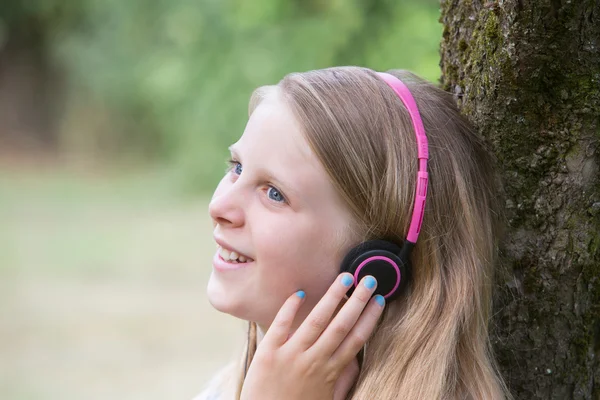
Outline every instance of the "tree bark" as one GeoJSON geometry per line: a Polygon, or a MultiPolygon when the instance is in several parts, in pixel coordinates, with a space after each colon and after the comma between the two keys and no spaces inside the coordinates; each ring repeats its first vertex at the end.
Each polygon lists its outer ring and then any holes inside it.
{"type": "Polygon", "coordinates": [[[492,339],[502,372],[515,399],[600,399],[600,2],[596,0],[442,0],[441,9],[444,29],[441,50],[442,86],[455,94],[459,107],[488,141],[497,158],[504,185],[507,233],[501,246],[501,263],[497,277],[492,339]]]}

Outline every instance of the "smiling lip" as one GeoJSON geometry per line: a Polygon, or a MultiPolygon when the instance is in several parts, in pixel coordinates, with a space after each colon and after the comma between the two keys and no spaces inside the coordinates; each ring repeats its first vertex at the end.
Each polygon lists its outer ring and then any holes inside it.
{"type": "Polygon", "coordinates": [[[241,263],[235,263],[227,262],[220,256],[218,248],[213,258],[213,266],[216,270],[221,271],[230,271],[245,268],[254,264],[254,261],[241,263]]]}
{"type": "Polygon", "coordinates": [[[215,236],[214,239],[216,243],[224,249],[230,252],[235,252],[239,255],[241,255],[248,259],[252,259],[254,258],[250,257],[234,248],[230,246],[224,241],[218,237],[215,236]]]}

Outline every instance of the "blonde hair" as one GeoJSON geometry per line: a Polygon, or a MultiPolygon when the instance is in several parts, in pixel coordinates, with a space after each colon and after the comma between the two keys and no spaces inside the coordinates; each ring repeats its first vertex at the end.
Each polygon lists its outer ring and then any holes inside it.
{"type": "MultiPolygon", "coordinates": [[[[424,219],[419,239],[412,253],[412,280],[409,290],[402,298],[387,305],[377,327],[368,342],[358,380],[348,398],[354,400],[431,399],[507,399],[511,397],[497,370],[489,341],[488,326],[491,310],[493,275],[500,229],[499,205],[492,159],[481,140],[458,111],[451,95],[406,71],[389,71],[408,86],[419,108],[429,142],[429,185],[424,219]]],[[[373,70],[357,67],[338,67],[287,75],[278,85],[282,98],[291,109],[303,128],[305,137],[325,168],[331,181],[346,202],[363,240],[384,239],[401,244],[408,230],[414,199],[417,169],[417,145],[409,114],[393,90],[373,70]]],[[[242,362],[238,391],[238,399],[245,372],[256,349],[256,325],[250,321],[248,351],[242,362]]],[[[262,87],[255,91],[250,102],[250,114],[273,87],[262,87]]]]}

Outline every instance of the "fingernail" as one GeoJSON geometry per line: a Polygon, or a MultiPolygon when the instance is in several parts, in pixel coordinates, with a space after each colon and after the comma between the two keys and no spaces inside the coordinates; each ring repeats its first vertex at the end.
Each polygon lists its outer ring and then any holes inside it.
{"type": "Polygon", "coordinates": [[[341,280],[342,285],[348,287],[353,283],[353,277],[350,275],[344,275],[341,280]]]}
{"type": "Polygon", "coordinates": [[[365,279],[364,283],[365,287],[369,289],[373,289],[374,288],[376,284],[376,279],[371,276],[367,276],[365,279]]]}
{"type": "Polygon", "coordinates": [[[305,296],[305,292],[301,290],[299,291],[297,291],[296,294],[299,298],[303,299],[305,296]]]}
{"type": "Polygon", "coordinates": [[[375,300],[380,306],[384,306],[385,304],[385,300],[383,296],[378,294],[378,295],[375,296],[375,300]]]}

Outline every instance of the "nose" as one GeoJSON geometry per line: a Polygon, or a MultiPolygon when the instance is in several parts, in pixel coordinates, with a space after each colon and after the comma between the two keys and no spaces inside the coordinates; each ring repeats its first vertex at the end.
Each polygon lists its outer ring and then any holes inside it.
{"type": "Polygon", "coordinates": [[[242,207],[243,199],[242,193],[238,192],[234,189],[235,185],[231,185],[227,188],[217,188],[209,205],[209,213],[214,223],[224,227],[239,227],[244,225],[244,212],[242,207]]]}

